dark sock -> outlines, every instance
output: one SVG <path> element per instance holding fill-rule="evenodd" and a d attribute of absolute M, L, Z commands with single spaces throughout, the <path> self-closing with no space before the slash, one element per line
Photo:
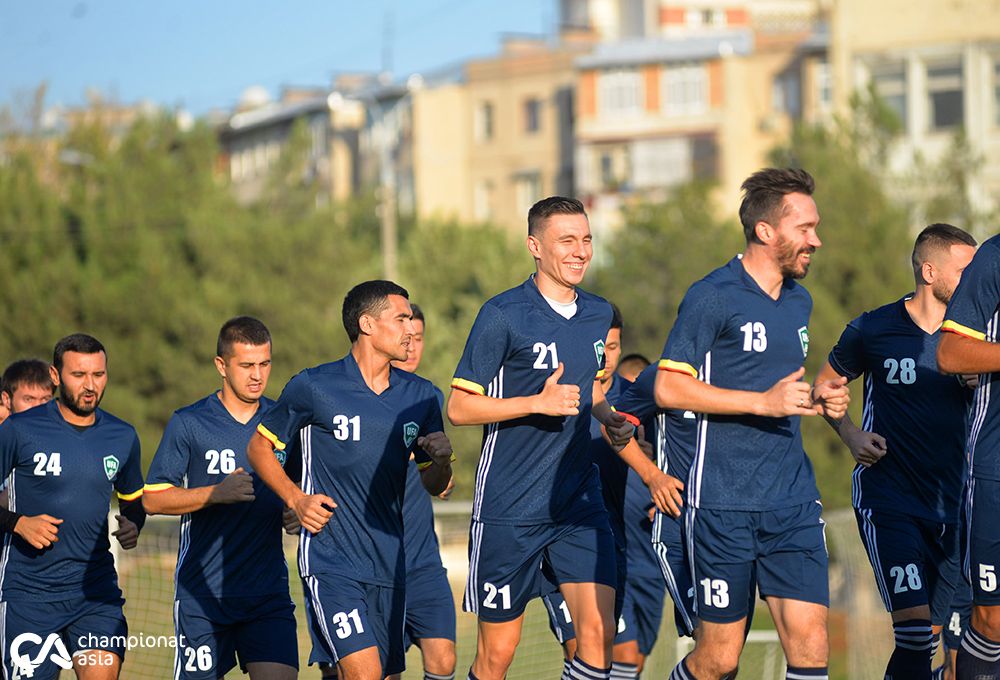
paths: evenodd
<path fill-rule="evenodd" d="M 998 680 L 1000 676 L 1000 643 L 989 639 L 974 629 L 971 623 L 965 629 L 957 656 L 956 671 L 956 680 Z"/>

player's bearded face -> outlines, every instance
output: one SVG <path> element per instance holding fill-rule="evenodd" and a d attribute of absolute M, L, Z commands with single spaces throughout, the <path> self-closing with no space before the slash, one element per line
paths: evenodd
<path fill-rule="evenodd" d="M 784 278 L 801 279 L 807 275 L 811 261 L 811 255 L 815 252 L 816 248 L 810 245 L 793 241 L 779 234 L 775 247 L 777 251 L 779 267 Z"/>
<path fill-rule="evenodd" d="M 97 409 L 103 397 L 107 383 L 106 358 L 104 353 L 86 354 L 75 352 L 66 352 L 63 356 L 63 365 L 59 375 L 59 391 L 61 403 L 69 410 L 79 416 L 88 416 Z"/>

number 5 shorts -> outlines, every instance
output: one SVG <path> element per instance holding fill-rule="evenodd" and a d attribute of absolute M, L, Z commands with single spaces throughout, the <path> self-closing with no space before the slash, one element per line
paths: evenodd
<path fill-rule="evenodd" d="M 602 510 L 574 522 L 520 526 L 488 524 L 472 520 L 469 549 L 470 569 L 463 605 L 464 611 L 475 613 L 481 620 L 498 623 L 515 619 L 523 613 L 528 602 L 539 594 L 542 559 L 547 561 L 556 583 L 596 583 L 615 588 L 617 584 L 616 548 L 606 512 Z"/>

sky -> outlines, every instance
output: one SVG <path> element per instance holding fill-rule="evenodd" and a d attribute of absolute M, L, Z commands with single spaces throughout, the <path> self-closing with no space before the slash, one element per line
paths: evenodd
<path fill-rule="evenodd" d="M 550 34 L 557 21 L 557 0 L 168 0 L 153 3 L 142 0 L 0 0 L 0 106 L 23 104 L 42 81 L 48 84 L 46 105 L 80 106 L 89 87 L 116 101 L 129 104 L 144 99 L 200 115 L 214 108 L 232 108 L 247 87 L 261 84 L 276 98 L 282 85 L 328 87 L 335 72 L 381 70 L 387 16 L 392 17 L 392 72 L 398 78 L 452 64 L 466 58 L 497 53 L 502 33 Z"/>

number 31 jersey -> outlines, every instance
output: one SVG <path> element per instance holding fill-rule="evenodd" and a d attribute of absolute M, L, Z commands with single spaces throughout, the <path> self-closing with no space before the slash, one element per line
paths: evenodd
<path fill-rule="evenodd" d="M 554 311 L 539 291 L 532 277 L 519 286 L 494 297 L 484 304 L 472 328 L 452 383 L 452 388 L 495 398 L 536 396 L 561 362 L 565 368 L 559 384 L 576 385 L 580 388 L 579 415 L 565 417 L 533 415 L 484 426 L 483 447 L 477 472 L 472 519 L 486 523 L 525 525 L 582 519 L 587 513 L 604 510 L 598 477 L 590 453 L 590 427 L 593 383 L 604 365 L 604 345 L 613 313 L 608 301 L 578 289 L 577 312 L 568 320 Z"/>
<path fill-rule="evenodd" d="M 288 575 L 282 549 L 282 512 L 284 504 L 252 471 L 246 452 L 249 441 L 264 414 L 273 407 L 274 401 L 262 397 L 255 415 L 245 424 L 235 420 L 214 392 L 195 403 L 176 411 L 169 421 L 149 470 L 145 492 L 154 494 L 171 487 L 196 488 L 218 484 L 239 467 L 253 475 L 254 501 L 228 504 L 215 504 L 182 516 L 176 578 L 177 598 L 215 598 L 288 593 Z"/>

